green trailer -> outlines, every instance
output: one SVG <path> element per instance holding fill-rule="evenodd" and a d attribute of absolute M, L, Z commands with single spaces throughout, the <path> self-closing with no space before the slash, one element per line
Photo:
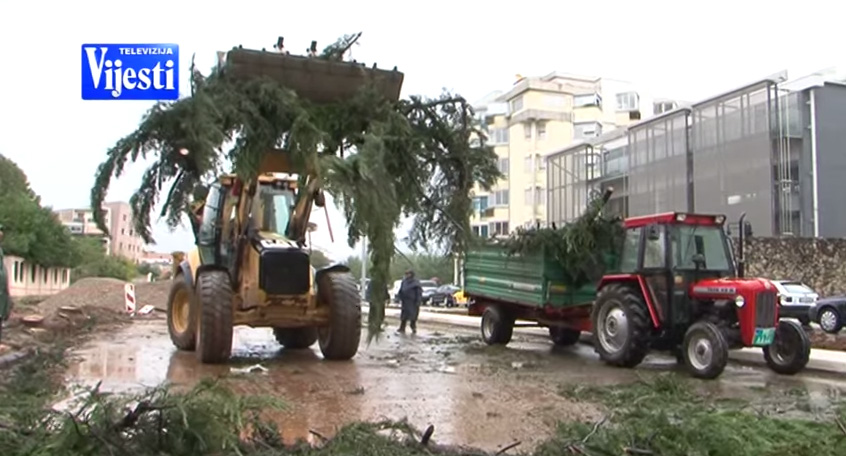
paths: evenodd
<path fill-rule="evenodd" d="M 482 316 L 482 335 L 487 344 L 507 344 L 510 340 L 515 319 L 525 320 L 541 326 L 549 326 L 551 339 L 558 345 L 571 345 L 577 342 L 582 331 L 590 331 L 590 316 L 591 306 L 596 294 L 596 282 L 577 287 L 566 286 L 566 276 L 561 264 L 545 252 L 525 255 L 517 253 L 510 254 L 504 246 L 492 242 L 469 249 L 464 259 L 464 292 L 469 299 L 469 315 Z M 614 268 L 615 259 L 612 255 L 606 255 L 606 268 Z"/>

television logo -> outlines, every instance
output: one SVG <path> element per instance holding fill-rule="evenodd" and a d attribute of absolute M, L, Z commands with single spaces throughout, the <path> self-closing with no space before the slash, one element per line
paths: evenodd
<path fill-rule="evenodd" d="M 179 98 L 179 47 L 175 44 L 84 44 L 81 49 L 82 59 L 82 100 L 175 100 Z"/>

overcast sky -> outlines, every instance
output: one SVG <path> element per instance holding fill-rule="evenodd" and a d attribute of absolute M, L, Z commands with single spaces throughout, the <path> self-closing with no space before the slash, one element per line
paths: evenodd
<path fill-rule="evenodd" d="M 508 89 L 516 74 L 541 75 L 554 71 L 605 76 L 632 81 L 655 96 L 695 101 L 787 69 L 792 79 L 839 63 L 842 53 L 842 21 L 833 9 L 837 3 L 812 0 L 789 2 L 745 0 L 699 2 L 638 0 L 563 2 L 525 0 L 518 2 L 441 1 L 414 2 L 362 1 L 352 2 L 220 1 L 36 1 L 18 2 L 0 1 L 0 39 L 5 43 L 0 74 L 0 153 L 20 164 L 44 202 L 56 208 L 87 206 L 93 174 L 108 148 L 135 128 L 152 101 L 82 101 L 80 93 L 80 45 L 84 43 L 177 43 L 180 47 L 181 87 L 187 93 L 187 72 L 193 52 L 200 70 L 213 66 L 216 51 L 238 46 L 272 49 L 278 35 L 284 36 L 287 49 L 300 53 L 314 38 L 321 49 L 345 33 L 364 31 L 360 46 L 353 48 L 354 59 L 389 68 L 395 65 L 406 75 L 402 94 L 436 95 L 445 87 L 473 101 L 496 89 Z M 344 220 L 335 209 L 330 210 L 334 243 L 330 241 L 323 210 L 316 210 L 313 219 L 320 226 L 313 241 L 339 259 L 353 252 L 346 244 Z M 162 225 L 156 227 L 157 251 L 184 250 L 193 240 L 186 229 L 171 233 Z M 139 162 L 111 187 L 108 200 L 128 200 L 146 166 Z"/>

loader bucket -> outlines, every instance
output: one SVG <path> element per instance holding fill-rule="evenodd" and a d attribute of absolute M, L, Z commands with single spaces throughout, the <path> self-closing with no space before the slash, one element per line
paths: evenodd
<path fill-rule="evenodd" d="M 352 98 L 360 88 L 372 83 L 385 98 L 391 101 L 398 101 L 404 77 L 403 73 L 395 70 L 385 70 L 366 67 L 359 63 L 340 61 L 270 52 L 236 48 L 228 52 L 224 68 L 226 73 L 237 78 L 248 78 L 265 76 L 273 78 L 297 93 L 299 97 L 315 103 L 327 103 L 343 101 Z"/>

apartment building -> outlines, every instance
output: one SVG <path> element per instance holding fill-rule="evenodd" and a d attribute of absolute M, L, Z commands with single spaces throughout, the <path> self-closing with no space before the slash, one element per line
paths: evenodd
<path fill-rule="evenodd" d="M 846 142 L 846 71 L 829 69 L 795 80 L 788 80 L 786 71 L 709 98 L 677 108 L 586 142 L 564 148 L 548 157 L 548 222 L 559 224 L 574 220 L 584 209 L 590 194 L 611 187 L 615 189 L 607 208 L 623 216 L 635 216 L 661 212 L 680 211 L 724 214 L 734 223 L 744 212 L 759 236 L 846 237 L 846 212 L 842 211 L 842 196 L 846 190 L 841 171 L 846 168 L 843 146 Z"/>
<path fill-rule="evenodd" d="M 144 256 L 144 243 L 142 238 L 135 233 L 132 223 L 132 217 L 131 206 L 125 202 L 112 202 L 104 204 L 105 220 L 110 232 L 110 236 L 106 236 L 94 223 L 93 212 L 90 208 L 72 209 L 67 209 L 56 211 L 58 218 L 74 235 L 100 237 L 108 254 L 123 256 L 137 263 L 141 261 Z"/>
<path fill-rule="evenodd" d="M 474 213 L 470 221 L 474 233 L 483 237 L 506 235 L 518 226 L 527 226 L 546 221 L 546 151 L 556 151 L 575 143 L 588 141 L 601 135 L 605 132 L 637 122 L 644 118 L 677 108 L 677 104 L 671 100 L 650 98 L 636 89 L 632 83 L 613 79 L 557 73 L 539 77 L 519 77 L 510 90 L 493 92 L 474 105 L 481 126 L 498 157 L 500 170 L 504 176 L 488 193 L 477 188 L 474 197 Z"/>

